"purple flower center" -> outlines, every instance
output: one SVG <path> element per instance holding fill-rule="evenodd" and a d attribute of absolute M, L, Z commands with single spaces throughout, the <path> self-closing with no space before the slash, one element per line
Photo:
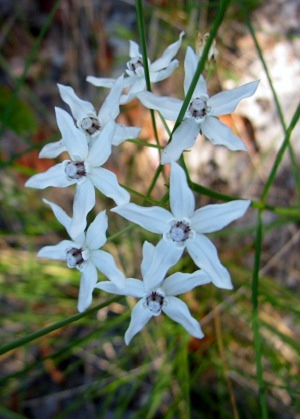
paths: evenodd
<path fill-rule="evenodd" d="M 73 248 L 66 252 L 66 261 L 69 268 L 74 268 L 80 266 L 84 261 L 82 254 L 83 249 L 82 249 Z"/>
<path fill-rule="evenodd" d="M 171 227 L 170 232 L 169 234 L 171 239 L 175 242 L 179 242 L 181 243 L 185 241 L 189 238 L 189 234 L 191 230 L 189 225 L 185 223 L 182 221 L 176 221 Z"/>
<path fill-rule="evenodd" d="M 67 176 L 71 179 L 79 179 L 85 176 L 86 176 L 86 171 L 84 162 L 75 162 L 69 161 L 65 167 L 65 172 Z"/>
<path fill-rule="evenodd" d="M 86 134 L 91 135 L 100 130 L 101 127 L 98 118 L 94 116 L 87 116 L 80 121 L 80 126 Z"/>
<path fill-rule="evenodd" d="M 134 57 L 136 58 L 132 58 L 128 63 L 128 68 L 134 72 L 136 72 L 136 69 L 140 67 L 143 67 L 143 63 L 142 58 L 138 57 Z"/>
<path fill-rule="evenodd" d="M 152 291 L 151 294 L 146 297 L 146 302 L 148 307 L 150 311 L 157 314 L 160 313 L 161 310 L 164 302 L 164 296 L 160 294 L 160 293 L 156 291 Z"/>
<path fill-rule="evenodd" d="M 195 98 L 190 104 L 188 109 L 188 113 L 189 113 L 191 117 L 203 119 L 206 115 L 206 103 L 203 99 L 199 98 Z"/>

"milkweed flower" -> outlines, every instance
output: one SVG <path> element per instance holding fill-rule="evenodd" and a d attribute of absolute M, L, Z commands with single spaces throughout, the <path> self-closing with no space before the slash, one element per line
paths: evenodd
<path fill-rule="evenodd" d="M 112 256 L 108 253 L 100 249 L 106 242 L 106 232 L 108 225 L 107 216 L 105 210 L 99 213 L 86 231 L 74 236 L 71 230 L 71 218 L 57 205 L 45 199 L 43 201 L 50 205 L 57 219 L 66 229 L 72 240 L 64 240 L 56 245 L 46 246 L 40 249 L 37 256 L 40 257 L 66 261 L 69 268 L 76 268 L 81 272 L 81 276 L 78 301 L 78 309 L 81 313 L 92 303 L 92 294 L 95 286 L 98 281 L 97 269 L 111 281 L 120 288 L 124 287 L 125 283 L 125 278 L 123 273 L 118 269 Z"/>
<path fill-rule="evenodd" d="M 254 81 L 234 89 L 227 91 L 221 92 L 211 97 L 208 96 L 206 82 L 202 75 L 201 75 L 198 81 L 183 120 L 173 133 L 172 138 L 170 142 L 163 151 L 161 159 L 161 164 L 169 163 L 178 160 L 184 150 L 193 146 L 200 131 L 215 145 L 222 145 L 231 150 L 247 150 L 241 139 L 232 133 L 230 129 L 217 118 L 218 116 L 232 113 L 240 101 L 244 98 L 252 96 L 256 91 L 259 81 Z M 148 108 L 158 110 L 166 120 L 176 121 L 184 101 L 175 98 L 165 97 L 159 97 L 149 92 L 141 92 L 137 96 L 140 101 Z M 186 53 L 184 64 L 185 68 L 184 91 L 186 95 L 198 65 L 198 59 L 192 48 L 188 47 Z"/>
<path fill-rule="evenodd" d="M 88 213 L 95 205 L 95 188 L 108 197 L 112 198 L 118 205 L 130 202 L 130 196 L 128 192 L 118 184 L 117 177 L 113 172 L 101 167 L 108 159 L 111 153 L 111 140 L 115 131 L 115 124 L 111 121 L 107 123 L 99 135 L 89 148 L 86 137 L 79 129 L 75 127 L 72 117 L 65 111 L 59 108 L 55 108 L 58 126 L 62 135 L 62 140 L 72 160 L 66 160 L 52 167 L 45 172 L 32 176 L 25 184 L 26 187 L 41 189 L 51 186 L 56 187 L 65 187 L 76 184 L 76 190 L 73 205 L 73 216 L 70 229 L 73 236 L 84 230 L 86 223 L 86 217 Z"/>
<path fill-rule="evenodd" d="M 127 127 L 122 124 L 116 123 L 115 120 L 120 113 L 120 98 L 123 90 L 124 76 L 120 76 L 117 80 L 110 92 L 103 103 L 97 114 L 94 107 L 90 102 L 80 99 L 75 93 L 72 87 L 58 84 L 59 91 L 62 99 L 65 103 L 69 105 L 77 126 L 87 137 L 89 144 L 96 140 L 106 124 L 114 122 L 115 130 L 111 139 L 112 145 L 117 146 L 127 139 L 136 138 L 139 134 L 141 128 L 135 127 Z M 63 140 L 48 144 L 44 146 L 39 155 L 40 158 L 54 158 L 66 150 Z"/>
<path fill-rule="evenodd" d="M 164 235 L 157 246 L 161 259 L 166 259 L 173 264 L 177 263 L 183 253 L 184 249 L 189 253 L 196 265 L 205 271 L 210 277 L 213 284 L 219 288 L 229 289 L 233 288 L 229 272 L 221 263 L 218 256 L 217 250 L 211 241 L 204 234 L 220 230 L 231 222 L 244 215 L 250 204 L 251 200 L 237 200 L 226 203 L 211 205 L 195 210 L 195 200 L 193 192 L 189 188 L 184 170 L 174 161 L 171 165 L 169 194 L 171 211 L 161 207 L 144 207 L 131 203 L 115 207 L 111 211 L 115 212 L 132 222 L 139 225 L 149 231 Z"/>
<path fill-rule="evenodd" d="M 130 59 L 127 63 L 127 69 L 125 70 L 124 87 L 128 89 L 127 93 L 121 96 L 120 104 L 124 104 L 127 103 L 136 97 L 137 93 L 146 89 L 146 82 L 142 56 L 140 52 L 139 46 L 135 41 L 130 41 L 129 55 Z M 178 41 L 175 42 L 167 47 L 161 57 L 152 63 L 148 58 L 149 68 L 149 76 L 152 83 L 161 81 L 169 77 L 178 66 L 179 64 L 178 59 L 173 59 L 177 53 L 181 45 L 182 39 L 184 32 L 181 32 Z M 99 78 L 92 76 L 88 76 L 87 81 L 96 86 L 103 87 L 107 87 L 111 88 L 116 83 L 115 79 L 109 78 Z"/>
<path fill-rule="evenodd" d="M 191 314 L 186 304 L 175 296 L 189 291 L 198 286 L 210 283 L 210 279 L 204 271 L 199 270 L 191 274 L 177 272 L 165 279 L 163 274 L 158 271 L 155 277 L 149 272 L 153 272 L 151 265 L 155 262 L 155 247 L 146 241 L 143 246 L 143 257 L 141 265 L 142 280 L 131 278 L 125 279 L 125 287 L 121 289 L 113 283 L 109 281 L 103 281 L 99 283 L 95 287 L 110 293 L 121 295 L 132 296 L 140 299 L 132 311 L 130 324 L 125 334 L 125 343 L 128 345 L 133 337 L 138 333 L 153 316 L 158 316 L 163 312 L 176 322 L 180 324 L 193 336 L 200 339 L 204 336 L 199 323 Z"/>

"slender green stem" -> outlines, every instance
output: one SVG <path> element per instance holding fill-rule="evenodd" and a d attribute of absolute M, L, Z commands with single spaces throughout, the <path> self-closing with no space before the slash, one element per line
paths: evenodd
<path fill-rule="evenodd" d="M 27 344 L 34 340 L 35 340 L 52 332 L 68 325 L 83 318 L 88 316 L 93 313 L 107 306 L 112 303 L 117 301 L 121 299 L 122 298 L 119 296 L 111 298 L 100 304 L 82 313 L 79 313 L 75 315 L 68 317 L 65 319 L 25 336 L 3 345 L 0 348 L 0 356 L 10 351 L 19 347 Z"/>
<path fill-rule="evenodd" d="M 262 355 L 262 350 L 260 331 L 259 309 L 258 305 L 259 291 L 259 279 L 260 261 L 262 246 L 262 239 L 263 235 L 262 230 L 262 216 L 261 211 L 258 212 L 257 225 L 255 248 L 255 256 L 252 280 L 252 323 L 254 342 L 254 347 L 256 367 L 256 372 L 258 384 L 259 398 L 261 409 L 262 414 L 261 418 L 264 419 L 268 418 L 267 404 L 266 399 L 265 392 L 265 388 L 263 378 Z"/>

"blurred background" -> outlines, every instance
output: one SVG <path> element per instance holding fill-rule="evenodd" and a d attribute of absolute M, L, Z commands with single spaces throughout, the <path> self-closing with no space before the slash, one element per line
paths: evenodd
<path fill-rule="evenodd" d="M 257 212 L 253 207 L 243 218 L 210 237 L 217 246 L 221 260 L 231 273 L 235 289 L 231 291 L 218 290 L 211 285 L 200 287 L 183 296 L 193 315 L 200 321 L 205 337 L 202 341 L 192 338 L 181 327 L 164 316 L 153 319 L 126 348 L 123 338 L 129 322 L 134 299 L 123 297 L 106 306 L 105 302 L 112 297 L 96 289 L 92 306 L 103 303 L 104 307 L 64 327 L 5 353 L 0 358 L 0 418 L 233 418 L 266 418 L 261 412 L 252 325 L 253 310 L 252 275 L 254 261 Z M 26 190 L 23 185 L 29 176 L 47 169 L 65 157 L 54 160 L 38 159 L 38 154 L 44 144 L 61 138 L 55 120 L 54 105 L 69 110 L 58 94 L 57 83 L 72 86 L 79 97 L 93 103 L 97 111 L 108 93 L 107 89 L 95 87 L 86 82 L 86 76 L 117 77 L 124 71 L 129 57 L 129 39 L 139 43 L 135 2 L 128 0 L 59 0 L 0 0 L 0 7 L 0 278 L 0 348 L 16 340 L 76 314 L 80 273 L 57 261 L 38 260 L 35 255 L 42 246 L 55 244 L 68 236 L 42 198 L 55 202 L 71 214 L 74 189 Z M 247 145 L 249 153 L 233 153 L 221 147 L 214 147 L 200 135 L 192 152 L 184 153 L 192 181 L 219 193 L 259 201 L 289 124 L 299 101 L 300 72 L 299 3 L 295 0 L 265 2 L 258 0 L 244 0 L 245 14 L 236 0 L 231 2 L 217 36 L 216 44 L 219 54 L 216 61 L 208 62 L 205 71 L 210 95 L 260 78 L 259 88 L 254 96 L 241 102 L 234 113 L 221 118 Z M 292 132 L 290 145 L 282 160 L 267 200 L 268 205 L 281 209 L 292 208 L 292 212 L 276 210 L 263 211 L 263 237 L 259 289 L 259 310 L 262 365 L 266 400 L 270 418 L 300 419 L 300 321 L 299 285 L 300 273 L 299 250 L 300 134 L 299 123 Z M 182 47 L 177 55 L 181 65 L 168 80 L 152 85 L 156 94 L 183 98 L 183 61 L 187 45 L 195 46 L 195 38 L 209 31 L 219 5 L 218 1 L 153 0 L 144 2 L 144 15 L 149 59 L 153 61 L 184 31 Z M 157 149 L 127 142 L 114 149 L 106 167 L 115 172 L 120 182 L 140 194 L 147 193 L 159 162 Z M 158 237 L 135 226 L 125 233 L 117 234 L 130 224 L 116 214 L 108 213 L 110 238 L 104 249 L 111 252 L 126 276 L 140 278 L 141 249 L 144 239 L 157 244 Z M 149 112 L 136 101 L 122 107 L 118 122 L 143 128 L 139 140 L 155 143 Z M 160 176 L 151 194 L 153 201 L 160 202 L 166 193 L 166 177 Z M 191 273 L 196 268 L 186 254 L 174 269 Z M 113 208 L 113 202 L 99 195 L 93 216 L 100 210 Z M 197 206 L 220 202 L 209 195 L 196 193 Z M 162 146 L 168 141 L 168 133 L 157 118 L 159 136 Z M 255 44 L 246 19 L 251 20 L 260 49 Z M 132 201 L 142 205 L 144 199 L 133 192 Z"/>

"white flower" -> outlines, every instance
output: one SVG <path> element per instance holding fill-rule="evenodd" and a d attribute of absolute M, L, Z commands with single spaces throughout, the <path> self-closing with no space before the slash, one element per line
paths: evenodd
<path fill-rule="evenodd" d="M 124 87 L 129 89 L 128 90 L 127 94 L 122 95 L 119 103 L 123 104 L 127 103 L 135 98 L 137 93 L 143 91 L 146 87 L 146 83 L 142 56 L 140 52 L 138 44 L 134 41 L 130 41 L 130 46 L 129 53 L 130 59 L 127 63 L 126 76 L 124 80 Z M 177 41 L 167 47 L 161 57 L 152 63 L 148 58 L 149 69 L 150 82 L 157 82 L 165 79 L 170 76 L 179 64 L 178 60 L 173 59 L 177 53 L 180 47 L 184 33 L 182 31 Z M 115 84 L 115 79 L 105 78 L 99 78 L 91 76 L 88 76 L 86 80 L 96 86 L 111 87 Z"/>
<path fill-rule="evenodd" d="M 165 148 L 162 154 L 161 164 L 169 163 L 178 160 L 184 150 L 193 147 L 200 130 L 213 144 L 226 146 L 229 150 L 247 150 L 241 139 L 232 133 L 230 129 L 217 118 L 217 116 L 233 113 L 240 100 L 252 96 L 256 91 L 259 81 L 250 82 L 238 88 L 219 93 L 211 97 L 208 96 L 206 83 L 203 77 L 200 76 L 185 115 L 181 123 L 173 133 L 171 141 Z M 176 121 L 182 106 L 183 101 L 175 98 L 163 97 L 158 97 L 149 92 L 141 92 L 137 96 L 140 101 L 148 108 L 158 110 L 166 119 Z M 187 93 L 198 65 L 198 59 L 194 51 L 188 46 L 185 59 L 185 69 L 184 92 Z"/>
<path fill-rule="evenodd" d="M 91 304 L 93 291 L 98 279 L 97 273 L 97 269 L 119 287 L 124 287 L 125 283 L 125 278 L 122 272 L 118 269 L 112 256 L 103 250 L 99 250 L 106 242 L 106 231 L 108 226 L 107 217 L 105 211 L 100 212 L 88 228 L 86 233 L 82 232 L 75 237 L 70 230 L 71 224 L 71 219 L 59 206 L 44 199 L 44 202 L 50 205 L 57 219 L 66 229 L 72 240 L 64 240 L 56 245 L 43 247 L 38 253 L 37 257 L 42 257 L 59 260 L 65 260 L 69 268 L 77 268 L 81 273 L 80 286 L 78 304 L 78 311 L 83 311 Z"/>
<path fill-rule="evenodd" d="M 84 230 L 86 223 L 86 217 L 88 213 L 95 205 L 95 187 L 106 196 L 111 198 L 115 201 L 117 205 L 128 203 L 130 199 L 129 193 L 123 188 L 118 183 L 116 175 L 107 169 L 101 167 L 107 160 L 111 153 L 111 139 L 114 134 L 115 126 L 112 121 L 108 122 L 99 135 L 96 141 L 89 147 L 86 137 L 79 129 L 75 127 L 72 117 L 65 111 L 56 107 L 56 116 L 58 125 L 62 135 L 63 143 L 71 157 L 71 160 L 66 160 L 52 167 L 43 173 L 32 176 L 25 184 L 26 187 L 41 189 L 51 186 L 56 187 L 66 187 L 76 183 L 76 191 L 73 204 L 73 217 L 70 229 L 73 236 Z"/>
<path fill-rule="evenodd" d="M 124 141 L 131 138 L 136 138 L 139 134 L 141 128 L 133 127 L 127 127 L 122 124 L 116 123 L 115 120 L 120 112 L 119 102 L 123 88 L 124 77 L 120 76 L 117 80 L 101 107 L 97 114 L 92 104 L 79 98 L 71 87 L 58 84 L 61 97 L 65 103 L 69 105 L 73 116 L 79 129 L 81 129 L 86 135 L 89 141 L 96 139 L 98 135 L 105 126 L 107 124 L 112 121 L 115 126 L 115 132 L 111 139 L 112 145 L 116 146 L 120 144 Z M 63 140 L 48 144 L 44 146 L 39 155 L 40 158 L 54 158 L 66 150 Z"/>
<path fill-rule="evenodd" d="M 213 283 L 219 288 L 232 289 L 230 274 L 220 261 L 215 246 L 204 234 L 218 231 L 234 220 L 244 215 L 251 202 L 250 200 L 237 200 L 226 203 L 206 206 L 195 211 L 195 201 L 193 193 L 189 188 L 184 170 L 176 163 L 172 161 L 171 166 L 169 195 L 171 211 L 158 207 L 144 207 L 131 203 L 113 208 L 112 211 L 154 233 L 162 234 L 163 236 L 157 247 L 159 251 L 161 260 L 166 259 L 166 263 L 175 264 L 180 258 L 185 248 L 193 259 L 196 265 L 203 269 L 210 276 Z"/>
<path fill-rule="evenodd" d="M 152 316 L 158 316 L 163 312 L 168 315 L 171 319 L 179 323 L 194 337 L 201 338 L 204 336 L 198 321 L 192 317 L 186 304 L 175 296 L 189 291 L 197 286 L 206 284 L 210 282 L 210 278 L 206 275 L 204 271 L 199 270 L 191 274 L 177 272 L 164 280 L 164 275 L 158 270 L 156 276 L 153 276 L 152 263 L 156 264 L 155 257 L 155 247 L 146 241 L 143 246 L 143 259 L 141 265 L 141 270 L 143 281 L 133 278 L 129 278 L 125 280 L 125 287 L 121 289 L 111 282 L 105 281 L 98 283 L 95 287 L 107 292 L 121 295 L 132 296 L 141 299 L 133 309 L 130 324 L 125 334 L 125 343 L 128 345 L 133 337 L 142 329 Z"/>

